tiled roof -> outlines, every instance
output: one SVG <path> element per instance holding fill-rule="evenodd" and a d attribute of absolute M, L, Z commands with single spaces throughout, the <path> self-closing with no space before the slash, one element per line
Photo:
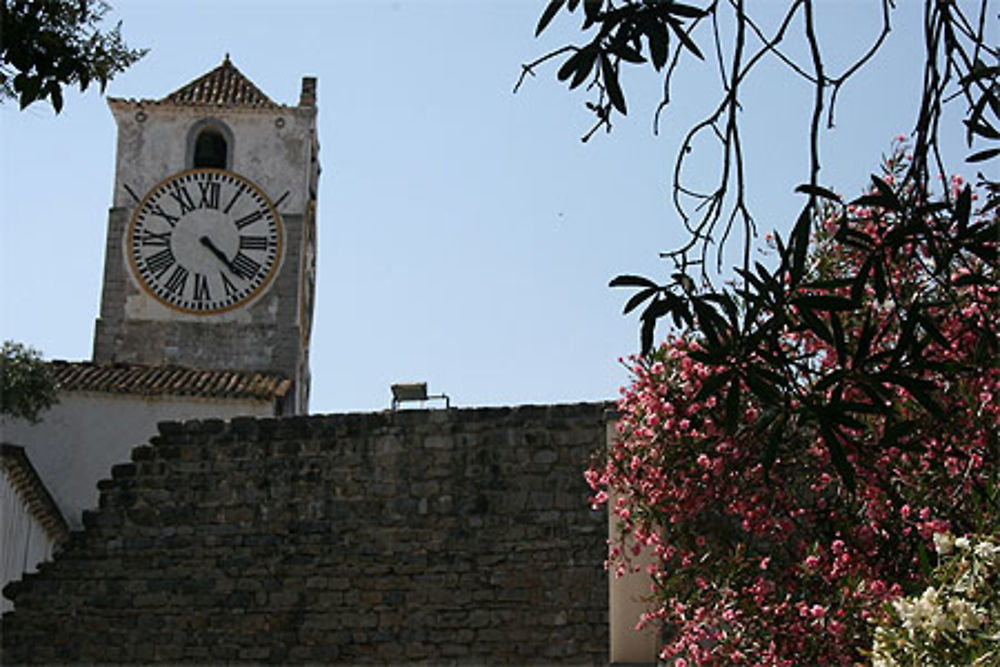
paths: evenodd
<path fill-rule="evenodd" d="M 211 71 L 175 91 L 158 102 L 163 103 L 170 103 L 175 105 L 268 108 L 275 108 L 279 106 L 262 92 L 233 65 L 227 54 L 222 64 Z"/>
<path fill-rule="evenodd" d="M 60 545 L 69 535 L 69 530 L 66 522 L 56 504 L 25 453 L 22 447 L 2 442 L 0 446 L 0 467 L 5 471 L 10 482 L 17 491 L 25 505 L 40 524 L 53 542 Z"/>
<path fill-rule="evenodd" d="M 51 361 L 50 368 L 58 388 L 63 391 L 86 391 L 154 396 L 192 396 L 214 398 L 269 400 L 283 397 L 291 387 L 291 380 L 277 374 L 224 370 L 197 369 L 175 366 L 132 364 L 98 364 L 87 362 Z"/>

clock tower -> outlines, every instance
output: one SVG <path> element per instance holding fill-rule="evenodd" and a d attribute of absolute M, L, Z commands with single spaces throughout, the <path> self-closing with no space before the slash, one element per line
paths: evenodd
<path fill-rule="evenodd" d="M 275 104 L 239 71 L 227 57 L 220 66 L 159 100 L 108 99 L 118 130 L 114 193 L 109 216 L 101 310 L 95 328 L 94 361 L 98 363 L 131 363 L 278 373 L 294 382 L 282 408 L 283 415 L 307 413 L 310 377 L 309 352 L 315 282 L 316 244 L 316 200 L 319 175 L 315 78 L 304 77 L 298 106 Z"/>

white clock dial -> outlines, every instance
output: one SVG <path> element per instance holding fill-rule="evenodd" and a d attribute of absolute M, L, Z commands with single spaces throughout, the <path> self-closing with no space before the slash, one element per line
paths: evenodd
<path fill-rule="evenodd" d="M 209 314 L 223 312 L 249 303 L 267 287 L 276 274 L 282 257 L 283 230 L 279 215 L 266 195 L 254 184 L 240 175 L 221 169 L 194 169 L 174 175 L 154 187 L 140 202 L 128 226 L 126 237 L 126 252 L 133 274 L 144 289 L 164 305 L 186 313 Z"/>

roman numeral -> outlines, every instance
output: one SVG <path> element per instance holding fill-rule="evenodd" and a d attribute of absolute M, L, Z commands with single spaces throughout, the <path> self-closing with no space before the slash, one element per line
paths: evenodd
<path fill-rule="evenodd" d="M 247 226 L 256 222 L 263 218 L 264 213 L 258 209 L 247 215 L 234 221 L 237 229 L 241 230 Z"/>
<path fill-rule="evenodd" d="M 264 236 L 240 236 L 239 249 L 258 250 L 267 250 L 268 246 L 268 239 Z"/>
<path fill-rule="evenodd" d="M 245 185 L 244 187 L 241 183 L 230 201 L 224 209 L 224 213 L 228 214 L 236 202 L 243 192 Z"/>
<path fill-rule="evenodd" d="M 198 273 L 194 273 L 194 282 L 193 301 L 203 301 L 210 300 L 210 295 L 207 277 Z"/>
<path fill-rule="evenodd" d="M 226 274 L 220 271 L 220 275 L 224 288 L 226 294 L 226 298 L 229 299 L 237 295 L 238 291 L 233 283 L 227 278 Z"/>
<path fill-rule="evenodd" d="M 152 255 L 145 258 L 145 266 L 158 278 L 175 263 L 175 259 L 169 247 Z"/>
<path fill-rule="evenodd" d="M 203 183 L 199 182 L 198 185 L 200 196 L 199 208 L 205 208 L 218 209 L 219 205 L 220 189 L 220 184 L 212 182 Z"/>
<path fill-rule="evenodd" d="M 161 233 L 153 232 L 148 229 L 144 229 L 141 241 L 142 246 L 170 246 L 170 231 Z"/>
<path fill-rule="evenodd" d="M 238 251 L 237 254 L 231 263 L 231 267 L 236 275 L 244 280 L 248 280 L 256 274 L 261 267 L 259 263 Z"/>
<path fill-rule="evenodd" d="M 157 204 L 151 209 L 150 213 L 160 217 L 168 223 L 173 228 L 179 220 L 179 216 L 174 216 L 165 212 L 159 204 Z"/>
<path fill-rule="evenodd" d="M 189 273 L 187 269 L 180 265 L 177 265 L 171 275 L 165 284 L 166 289 L 171 293 L 182 294 L 184 290 Z"/>
<path fill-rule="evenodd" d="M 194 203 L 186 188 L 182 185 L 177 184 L 171 191 L 168 191 L 170 196 L 180 205 L 180 215 L 182 216 L 195 209 Z"/>

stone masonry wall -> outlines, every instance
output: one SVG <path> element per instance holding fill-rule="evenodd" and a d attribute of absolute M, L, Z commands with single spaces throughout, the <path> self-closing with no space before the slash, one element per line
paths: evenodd
<path fill-rule="evenodd" d="M 386 413 L 160 424 L 160 435 L 132 452 L 133 462 L 114 467 L 113 479 L 100 482 L 101 508 L 85 515 L 85 527 L 53 562 L 4 591 L 17 605 L 2 623 L 3 664 L 69 662 L 261 662 L 483 664 L 607 664 L 606 518 L 589 509 L 582 469 L 605 438 L 601 403 L 558 406 Z"/>

